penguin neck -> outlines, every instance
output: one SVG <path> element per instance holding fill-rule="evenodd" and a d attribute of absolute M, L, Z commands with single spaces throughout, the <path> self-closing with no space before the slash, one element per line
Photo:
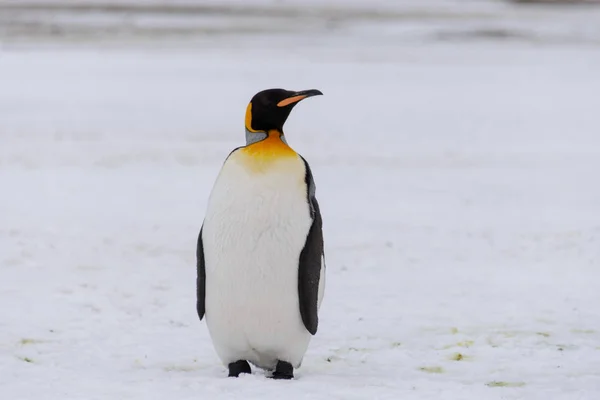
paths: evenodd
<path fill-rule="evenodd" d="M 264 140 L 268 138 L 275 139 L 277 138 L 281 141 L 286 145 L 288 145 L 287 141 L 283 132 L 278 130 L 269 130 L 268 132 L 260 131 L 251 131 L 247 129 L 245 130 L 246 142 L 246 147 L 256 143 Z"/>
<path fill-rule="evenodd" d="M 288 145 L 282 132 L 278 130 L 270 130 L 267 132 L 252 132 L 246 131 L 247 140 L 247 144 L 244 149 L 245 154 L 252 156 L 258 160 L 266 161 L 269 160 L 274 161 L 283 157 L 283 158 L 297 156 L 297 153 Z"/>

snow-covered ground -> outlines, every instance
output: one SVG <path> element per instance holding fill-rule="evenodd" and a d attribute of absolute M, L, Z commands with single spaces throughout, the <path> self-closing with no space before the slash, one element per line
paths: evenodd
<path fill-rule="evenodd" d="M 155 47 L 147 38 L 116 45 L 93 40 L 50 39 L 41 46 L 31 36 L 5 35 L 0 56 L 0 399 L 173 399 L 278 398 L 301 399 L 600 399 L 600 178 L 600 52 L 597 44 L 581 39 L 534 42 L 522 37 L 486 36 L 484 40 L 397 40 L 396 33 L 372 22 L 345 33 L 315 35 L 243 33 L 206 38 L 199 35 Z M 292 383 L 267 380 L 261 372 L 235 380 L 228 379 L 195 312 L 195 245 L 208 195 L 224 157 L 244 140 L 243 115 L 251 95 L 266 87 L 319 88 L 326 95 L 304 102 L 294 110 L 285 128 L 290 144 L 311 162 L 324 217 L 328 271 L 320 329 Z M 588 24 L 576 23 L 580 31 L 594 31 L 591 17 Z M 541 11 L 543 23 L 562 24 Z"/>

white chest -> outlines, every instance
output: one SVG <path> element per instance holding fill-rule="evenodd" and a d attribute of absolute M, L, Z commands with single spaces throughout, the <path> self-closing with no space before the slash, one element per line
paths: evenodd
<path fill-rule="evenodd" d="M 308 202 L 304 163 L 300 158 L 288 158 L 274 163 L 266 170 L 260 172 L 249 170 L 242 162 L 238 162 L 235 152 L 224 165 L 210 196 L 202 234 L 204 248 L 206 279 L 206 313 L 207 323 L 217 350 L 224 360 L 237 357 L 241 354 L 262 363 L 271 361 L 258 360 L 271 352 L 292 352 L 290 360 L 299 361 L 308 344 L 309 336 L 303 325 L 299 311 L 298 288 L 298 261 L 312 223 Z"/>
<path fill-rule="evenodd" d="M 272 164 L 268 169 L 258 172 L 250 170 L 237 159 L 245 157 L 234 153 L 224 165 L 210 196 L 205 220 L 204 236 L 207 241 L 203 246 L 210 248 L 211 235 L 214 241 L 212 244 L 215 249 L 234 240 L 236 247 L 242 251 L 249 251 L 256 248 L 259 243 L 276 245 L 280 240 L 282 245 L 293 245 L 284 241 L 302 240 L 302 246 L 310 227 L 310 211 L 307 199 L 304 164 L 300 158 L 287 158 Z"/>

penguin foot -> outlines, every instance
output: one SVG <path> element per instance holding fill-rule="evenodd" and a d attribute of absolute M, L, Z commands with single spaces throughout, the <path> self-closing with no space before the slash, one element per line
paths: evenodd
<path fill-rule="evenodd" d="M 251 374 L 251 370 L 250 366 L 248 362 L 244 360 L 239 360 L 237 361 L 229 364 L 228 366 L 229 370 L 229 374 L 228 377 L 238 377 L 242 373 Z"/>
<path fill-rule="evenodd" d="M 295 378 L 294 377 L 293 372 L 293 368 L 291 364 L 287 362 L 282 361 L 278 361 L 275 371 L 273 373 L 272 378 L 275 379 L 283 379 L 287 380 Z"/>

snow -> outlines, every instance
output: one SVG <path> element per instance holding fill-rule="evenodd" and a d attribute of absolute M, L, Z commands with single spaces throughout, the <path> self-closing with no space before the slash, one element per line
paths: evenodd
<path fill-rule="evenodd" d="M 1 32 L 0 64 L 0 320 L 0 398 L 17 399 L 291 398 L 335 399 L 597 399 L 600 395 L 600 192 L 600 116 L 596 106 L 600 85 L 600 55 L 597 45 L 577 35 L 559 41 L 542 27 L 561 26 L 558 11 L 542 10 L 539 26 L 531 26 L 544 40 L 494 38 L 435 40 L 430 34 L 440 25 L 413 21 L 425 33 L 398 40 L 397 31 L 367 24 L 335 33 L 192 37 L 153 44 L 151 37 L 112 43 L 54 38 L 43 43 Z M 260 371 L 236 380 L 228 379 L 213 349 L 205 326 L 195 314 L 195 243 L 210 190 L 225 156 L 244 141 L 243 115 L 250 96 L 267 87 L 322 90 L 325 94 L 296 107 L 285 127 L 289 143 L 311 163 L 324 220 L 328 270 L 320 327 L 293 382 L 269 381 Z M 580 31 L 597 32 L 592 11 L 588 20 L 578 15 Z M 526 9 L 533 21 L 537 11 Z"/>

